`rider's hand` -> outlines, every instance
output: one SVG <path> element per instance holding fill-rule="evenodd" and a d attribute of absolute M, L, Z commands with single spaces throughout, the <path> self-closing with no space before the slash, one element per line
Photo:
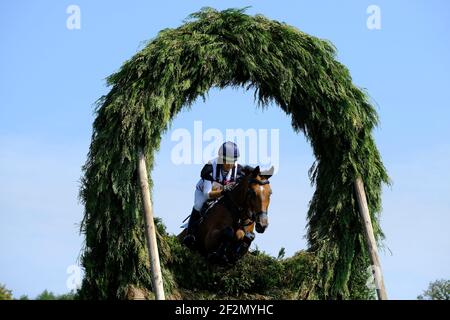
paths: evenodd
<path fill-rule="evenodd" d="M 222 193 L 223 194 L 230 191 L 234 188 L 235 184 L 233 181 L 232 183 L 228 183 L 228 184 L 223 186 Z"/>
<path fill-rule="evenodd" d="M 212 184 L 212 191 L 221 191 L 222 189 L 222 185 L 219 183 L 214 181 Z"/>

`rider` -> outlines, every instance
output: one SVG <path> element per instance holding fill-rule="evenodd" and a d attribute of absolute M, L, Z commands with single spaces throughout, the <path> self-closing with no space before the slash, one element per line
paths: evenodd
<path fill-rule="evenodd" d="M 196 240 L 195 236 L 201 216 L 200 212 L 205 202 L 210 199 L 215 199 L 220 197 L 227 191 L 231 189 L 235 182 L 239 180 L 243 175 L 242 166 L 236 162 L 240 156 L 238 146 L 234 143 L 230 141 L 227 141 L 219 148 L 217 157 L 209 161 L 203 168 L 200 173 L 201 178 L 196 185 L 194 206 L 193 207 L 188 224 L 187 234 L 183 240 L 183 242 L 186 246 L 191 247 L 195 244 Z M 218 189 L 214 188 L 218 184 L 219 188 Z"/>

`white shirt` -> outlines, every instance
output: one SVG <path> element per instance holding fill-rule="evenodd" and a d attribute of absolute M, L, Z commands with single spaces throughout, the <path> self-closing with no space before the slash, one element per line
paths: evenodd
<path fill-rule="evenodd" d="M 206 198 L 209 198 L 209 193 L 212 191 L 214 183 L 219 183 L 223 185 L 224 181 L 231 180 L 231 175 L 233 172 L 233 168 L 231 168 L 228 172 L 224 178 L 223 173 L 222 169 L 221 171 L 220 169 L 218 181 L 211 181 L 204 179 L 203 178 L 199 180 L 196 186 L 196 189 L 202 192 Z M 217 172 L 217 164 L 218 158 L 214 158 L 208 162 L 208 164 L 212 164 L 213 172 L 212 170 L 212 175 L 213 179 L 215 179 Z M 237 160 L 234 165 L 234 175 L 233 179 L 236 180 L 237 168 Z"/>

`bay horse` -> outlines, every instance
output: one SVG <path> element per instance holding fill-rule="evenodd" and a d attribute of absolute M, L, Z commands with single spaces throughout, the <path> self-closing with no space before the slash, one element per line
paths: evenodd
<path fill-rule="evenodd" d="M 247 165 L 243 171 L 245 175 L 208 210 L 198 228 L 196 249 L 203 255 L 207 257 L 210 262 L 223 264 L 229 262 L 234 262 L 240 258 L 247 252 L 250 245 L 254 238 L 254 230 L 259 233 L 263 233 L 266 229 L 268 225 L 268 208 L 272 192 L 269 180 L 273 173 L 273 167 L 262 173 L 258 165 L 255 169 Z M 185 231 L 179 235 L 179 240 L 184 237 Z"/>

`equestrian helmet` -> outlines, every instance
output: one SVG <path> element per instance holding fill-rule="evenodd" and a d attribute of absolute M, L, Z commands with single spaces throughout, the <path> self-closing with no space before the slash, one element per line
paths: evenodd
<path fill-rule="evenodd" d="M 238 147 L 234 142 L 228 141 L 224 143 L 223 143 L 218 152 L 219 159 L 227 163 L 231 163 L 235 161 L 239 158 L 240 155 Z"/>

